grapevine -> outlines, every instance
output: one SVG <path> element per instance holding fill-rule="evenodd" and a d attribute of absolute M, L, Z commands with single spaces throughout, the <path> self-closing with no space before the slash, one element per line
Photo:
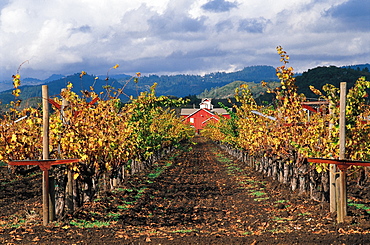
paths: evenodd
<path fill-rule="evenodd" d="M 311 86 L 311 90 L 318 95 L 322 101 L 327 101 L 327 105 L 323 104 L 317 113 L 308 115 L 301 105 L 308 101 L 303 94 L 298 94 L 293 69 L 287 66 L 290 58 L 280 45 L 277 52 L 283 65 L 276 69 L 276 74 L 281 83 L 281 87 L 273 89 L 268 88 L 268 92 L 275 94 L 276 104 L 263 107 L 256 104 L 247 87 L 243 86 L 236 90 L 235 97 L 242 105 L 235 107 L 237 118 L 237 126 L 235 130 L 238 134 L 228 134 L 230 126 L 226 121 L 222 120 L 208 127 L 205 134 L 212 139 L 241 149 L 251 156 L 268 156 L 283 159 L 288 163 L 294 162 L 299 163 L 308 157 L 338 158 L 339 154 L 339 106 L 339 89 L 329 84 L 325 85 L 321 91 Z M 370 132 L 369 115 L 369 107 L 365 102 L 366 89 L 370 88 L 370 83 L 362 76 L 349 91 L 347 95 L 346 116 L 346 130 L 347 138 L 346 145 L 347 159 L 366 161 L 370 160 L 369 146 L 370 142 L 367 136 Z M 320 164 L 314 166 L 319 173 L 328 167 Z M 258 111 L 260 115 L 253 114 L 252 111 Z"/>
<path fill-rule="evenodd" d="M 128 80 L 123 87 L 117 90 L 109 85 L 106 93 L 96 94 L 92 86 L 89 91 L 83 90 L 81 96 L 72 91 L 73 84 L 69 83 L 59 96 L 50 99 L 54 111 L 50 115 L 50 159 L 61 159 L 78 158 L 81 162 L 68 164 L 66 168 L 56 169 L 59 175 L 66 176 L 67 170 L 72 171 L 73 180 L 82 183 L 80 193 L 88 193 L 87 199 L 92 200 L 102 184 L 106 175 L 117 179 L 117 173 L 130 170 L 133 161 L 145 161 L 162 149 L 179 144 L 182 141 L 191 138 L 194 131 L 187 125 L 183 124 L 170 107 L 182 105 L 185 101 L 181 99 L 171 99 L 165 96 L 155 96 L 155 84 L 149 92 L 143 92 L 136 98 L 131 97 L 129 103 L 124 103 L 118 98 L 127 83 L 133 79 L 137 84 L 140 73 Z M 0 160 L 7 162 L 11 160 L 42 159 L 42 121 L 41 108 L 26 108 L 21 110 L 17 107 L 12 107 L 9 111 L 5 112 L 1 119 L 0 126 Z M 19 89 L 20 77 L 18 73 L 13 78 L 14 88 Z M 80 80 L 87 74 L 84 70 L 80 75 Z M 116 69 L 119 65 L 115 65 L 110 69 Z M 80 201 L 87 198 L 86 197 L 80 197 Z M 21 90 L 15 90 L 19 94 Z M 19 117 L 24 119 L 18 121 Z M 61 189 L 66 188 L 59 185 Z"/>

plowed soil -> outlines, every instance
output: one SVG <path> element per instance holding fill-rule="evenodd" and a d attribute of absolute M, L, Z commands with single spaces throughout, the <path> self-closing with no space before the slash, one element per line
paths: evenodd
<path fill-rule="evenodd" d="M 368 208 L 370 204 L 366 196 L 367 190 L 360 190 L 353 185 L 349 186 L 349 197 L 351 205 L 347 208 L 349 216 L 344 224 L 337 224 L 334 215 L 330 214 L 328 204 L 309 200 L 303 195 L 292 192 L 285 186 L 261 175 L 223 152 L 215 145 L 203 138 L 199 137 L 194 139 L 195 144 L 190 144 L 174 152 L 166 159 L 160 161 L 150 170 L 126 178 L 124 184 L 113 192 L 101 194 L 94 202 L 86 203 L 71 216 L 67 216 L 62 220 L 52 222 L 47 226 L 42 226 L 41 172 L 35 167 L 22 175 L 15 176 L 8 173 L 7 167 L 1 167 L 0 176 L 0 243 L 5 244 L 370 244 L 370 226 Z"/>

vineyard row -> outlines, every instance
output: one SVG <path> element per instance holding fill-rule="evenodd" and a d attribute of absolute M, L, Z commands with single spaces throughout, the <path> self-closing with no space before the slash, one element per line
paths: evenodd
<path fill-rule="evenodd" d="M 182 142 L 193 136 L 193 129 L 182 123 L 171 108 L 185 103 L 182 99 L 171 99 L 165 96 L 155 96 L 155 85 L 147 92 L 143 92 L 136 98 L 130 98 L 129 103 L 122 103 L 117 95 L 123 91 L 114 91 L 112 87 L 107 88 L 106 99 L 102 99 L 103 94 L 96 94 L 92 88 L 81 97 L 71 90 L 73 85 L 69 84 L 58 96 L 49 100 L 53 107 L 53 111 L 50 115 L 49 142 L 50 159 L 80 159 L 79 163 L 71 163 L 53 167 L 51 171 L 55 184 L 56 216 L 61 217 L 67 212 L 71 212 L 85 202 L 93 200 L 101 192 L 116 186 L 129 174 L 133 174 L 151 166 L 158 159 L 168 153 Z M 43 150 L 42 140 L 43 136 L 42 127 L 43 122 L 40 108 L 30 108 L 20 109 L 18 101 L 11 103 L 9 110 L 2 116 L 0 124 L 0 160 L 6 162 L 13 160 L 32 160 L 43 159 Z"/>
<path fill-rule="evenodd" d="M 271 104 L 263 106 L 257 104 L 247 86 L 243 85 L 236 89 L 235 97 L 240 104 L 235 106 L 230 120 L 224 120 L 211 124 L 203 131 L 203 135 L 227 147 L 230 152 L 234 151 L 243 159 L 247 158 L 257 170 L 290 185 L 292 190 L 298 189 L 302 192 L 310 193 L 311 197 L 317 200 L 328 200 L 327 195 L 329 183 L 328 178 L 329 166 L 324 163 L 308 163 L 306 159 L 311 158 L 339 159 L 340 155 L 339 119 L 340 115 L 340 89 L 330 84 L 326 85 L 319 89 L 310 86 L 311 90 L 317 95 L 319 101 L 311 102 L 304 95 L 298 93 L 292 66 L 287 68 L 289 57 L 282 48 L 278 47 L 278 52 L 284 65 L 275 69 L 282 86 L 278 88 L 267 88 L 269 93 L 275 94 L 275 100 Z M 346 136 L 344 158 L 349 160 L 370 161 L 370 107 L 367 100 L 367 91 L 370 87 L 370 82 L 366 81 L 365 77 L 360 77 L 352 88 L 346 93 L 345 122 L 345 132 Z M 361 185 L 367 177 L 366 167 L 353 166 L 348 170 L 350 176 L 358 178 Z M 310 102 L 313 106 L 308 111 L 307 106 Z"/>

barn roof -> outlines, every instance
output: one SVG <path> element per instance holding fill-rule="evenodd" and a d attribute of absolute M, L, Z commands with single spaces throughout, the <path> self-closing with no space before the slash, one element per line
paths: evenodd
<path fill-rule="evenodd" d="M 186 108 L 182 108 L 180 114 L 180 115 L 185 116 L 192 114 L 198 110 L 200 109 L 198 108 L 199 109 L 192 108 L 190 109 Z"/>
<path fill-rule="evenodd" d="M 185 119 L 190 117 L 191 116 L 195 114 L 199 111 L 203 111 L 201 110 L 208 112 L 211 116 L 215 115 L 214 113 L 209 110 L 203 108 L 201 109 L 193 109 L 193 112 L 190 114 L 181 114 L 182 116 L 186 116 L 186 117 Z"/>
<path fill-rule="evenodd" d="M 225 109 L 221 108 L 215 108 L 212 110 L 211 111 L 216 114 L 225 115 L 229 114 Z"/>
<path fill-rule="evenodd" d="M 201 109 L 197 108 L 198 109 L 190 108 L 192 109 L 186 108 L 182 108 L 180 114 L 182 116 L 188 116 L 192 114 L 193 114 L 199 110 Z M 221 108 L 215 108 L 209 111 L 214 114 L 225 115 L 229 114 L 225 109 Z"/>

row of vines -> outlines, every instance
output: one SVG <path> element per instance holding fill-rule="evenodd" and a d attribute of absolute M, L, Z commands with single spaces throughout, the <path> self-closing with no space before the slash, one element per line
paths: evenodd
<path fill-rule="evenodd" d="M 155 83 L 148 92 L 143 92 L 135 98 L 131 97 L 128 103 L 123 103 L 118 97 L 124 91 L 107 85 L 105 93 L 97 94 L 92 87 L 81 96 L 72 91 L 73 84 L 69 83 L 60 94 L 49 99 L 52 109 L 49 134 L 50 140 L 50 159 L 69 159 L 78 158 L 81 162 L 54 166 L 52 172 L 55 179 L 56 193 L 56 213 L 59 218 L 66 213 L 66 197 L 71 194 L 74 207 L 80 206 L 83 202 L 93 200 L 99 192 L 113 188 L 129 174 L 133 174 L 150 166 L 153 162 L 184 141 L 193 136 L 193 130 L 187 125 L 183 124 L 175 114 L 173 108 L 184 103 L 183 99 L 171 99 L 165 96 L 155 96 Z M 9 110 L 2 115 L 0 123 L 0 160 L 6 162 L 13 160 L 31 160 L 42 159 L 42 108 L 28 108 L 20 109 L 20 101 L 16 100 L 9 105 Z M 19 94 L 20 77 L 18 73 L 12 78 L 15 89 L 13 93 L 17 98 Z M 138 82 L 139 73 L 131 79 Z M 86 73 L 82 72 L 80 76 L 82 80 Z M 65 194 L 69 188 L 73 193 Z"/>
<path fill-rule="evenodd" d="M 261 106 L 257 104 L 247 86 L 243 85 L 237 89 L 235 95 L 239 104 L 234 106 L 234 112 L 231 120 L 222 120 L 209 126 L 202 134 L 221 144 L 225 148 L 243 160 L 249 162 L 252 167 L 261 172 L 291 186 L 292 190 L 297 190 L 301 192 L 310 194 L 313 199 L 322 200 L 328 200 L 329 183 L 328 176 L 328 164 L 313 164 L 306 161 L 306 157 L 338 159 L 339 155 L 339 89 L 330 83 L 319 89 L 310 86 L 311 90 L 318 95 L 320 103 L 316 103 L 318 107 L 316 113 L 306 110 L 303 105 L 308 101 L 304 95 L 297 92 L 293 68 L 288 66 L 289 57 L 280 45 L 277 50 L 283 65 L 276 69 L 277 76 L 281 82 L 281 88 L 268 88 L 268 92 L 274 94 L 276 98 L 273 103 L 267 106 Z M 365 90 L 370 88 L 370 82 L 366 81 L 364 77 L 360 77 L 352 88 L 347 92 L 346 105 L 346 159 L 366 161 L 370 161 L 370 107 L 366 101 L 367 94 Z M 357 177 L 360 186 L 366 177 L 366 168 L 360 167 L 354 167 L 350 169 L 352 177 Z M 267 87 L 267 83 L 262 83 Z"/>

